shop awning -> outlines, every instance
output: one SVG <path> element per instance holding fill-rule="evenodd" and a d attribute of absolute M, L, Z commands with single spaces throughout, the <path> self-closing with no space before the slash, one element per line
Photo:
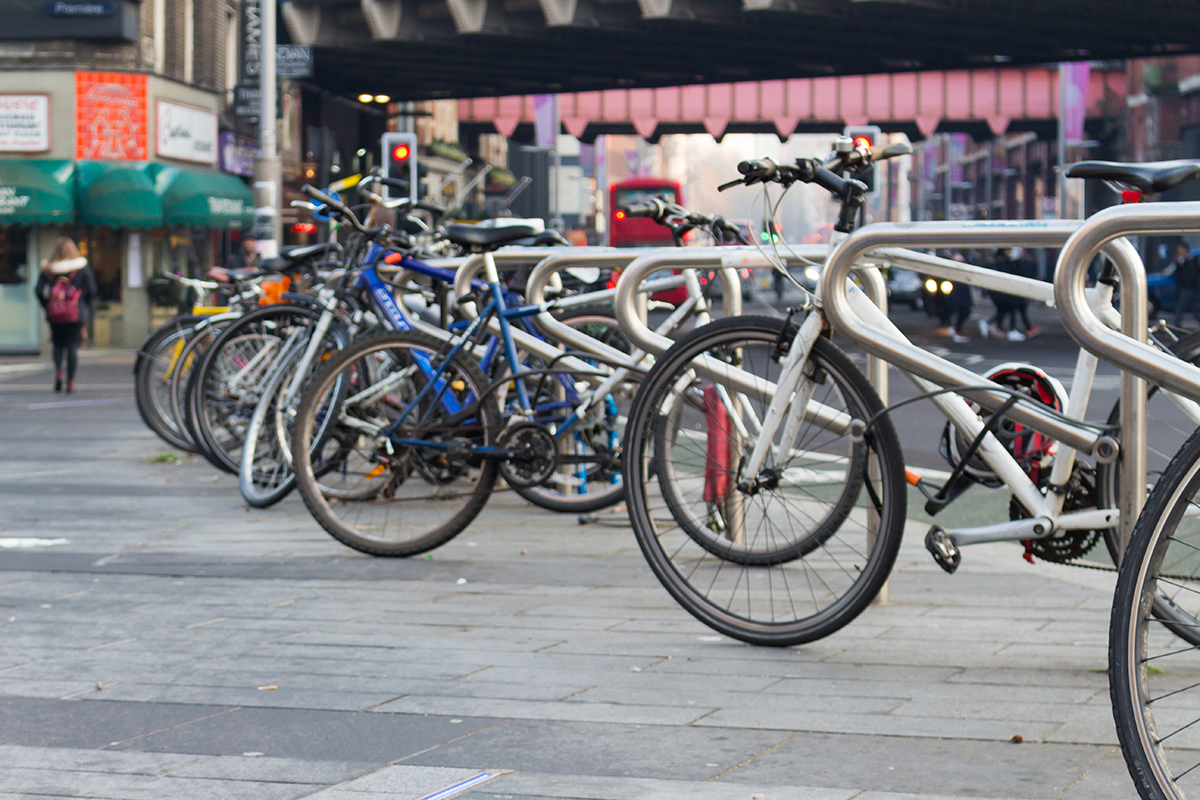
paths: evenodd
<path fill-rule="evenodd" d="M 149 172 L 150 165 L 145 162 L 117 161 L 78 161 L 77 219 L 80 224 L 103 225 L 115 227 L 161 227 L 163 223 L 163 208 Z"/>
<path fill-rule="evenodd" d="M 71 224 L 74 220 L 74 188 L 75 166 L 73 162 L 62 160 L 0 160 L 0 225 L 24 225 Z"/>
<path fill-rule="evenodd" d="M 226 173 L 208 172 L 156 165 L 155 187 L 162 201 L 164 220 L 167 225 L 180 225 L 219 229 L 249 228 L 253 221 L 253 192 L 237 177 Z"/>

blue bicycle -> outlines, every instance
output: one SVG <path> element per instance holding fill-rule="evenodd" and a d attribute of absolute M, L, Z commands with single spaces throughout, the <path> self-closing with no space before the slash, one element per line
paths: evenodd
<path fill-rule="evenodd" d="M 306 388 L 295 413 L 291 445 L 297 486 L 314 517 L 331 535 L 351 547 L 375 555 L 400 556 L 416 554 L 438 546 L 462 531 L 482 509 L 501 474 L 511 488 L 524 492 L 554 483 L 558 492 L 585 494 L 599 487 L 607 505 L 622 492 L 615 394 L 637 377 L 637 372 L 610 368 L 598 355 L 564 354 L 545 363 L 532 363 L 514 336 L 514 327 L 541 311 L 541 306 L 515 306 L 499 275 L 490 250 L 513 235 L 505 229 L 477 229 L 470 244 L 485 251 L 485 279 L 474 284 L 482 312 L 452 338 L 417 330 L 397 330 L 364 338 L 335 354 Z M 389 317 L 400 312 L 374 267 L 358 273 L 376 308 Z M 406 256 L 396 266 L 429 276 L 430 266 Z M 498 357 L 504 366 L 490 379 L 478 361 L 481 354 L 485 361 Z M 345 214 L 342 204 L 305 187 L 312 197 Z M 494 337 L 487 323 L 498 322 Z"/>

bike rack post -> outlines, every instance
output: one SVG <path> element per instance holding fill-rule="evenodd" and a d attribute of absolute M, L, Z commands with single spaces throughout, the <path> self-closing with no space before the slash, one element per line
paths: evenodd
<path fill-rule="evenodd" d="M 1160 235 L 1200 231 L 1200 201 L 1124 205 L 1102 210 L 1085 221 L 1063 246 L 1056 267 L 1054 286 L 1059 311 L 1076 343 L 1122 369 L 1122 498 L 1120 536 L 1122 549 L 1126 545 L 1145 498 L 1145 434 L 1146 392 L 1143 378 L 1193 399 L 1200 399 L 1200 368 L 1146 345 L 1146 286 L 1144 268 L 1130 242 L 1117 238 L 1129 235 Z M 1120 275 L 1122 331 L 1117 332 L 1104 325 L 1087 303 L 1084 288 L 1088 264 L 1102 248 L 1114 261 Z M 1140 442 L 1138 447 L 1128 447 L 1130 439 Z"/>

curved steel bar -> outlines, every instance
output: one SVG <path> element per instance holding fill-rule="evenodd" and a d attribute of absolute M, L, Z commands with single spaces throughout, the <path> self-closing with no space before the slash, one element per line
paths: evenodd
<path fill-rule="evenodd" d="M 1131 270 L 1126 263 L 1136 260 L 1136 252 L 1127 241 L 1111 241 L 1128 234 L 1168 234 L 1200 231 L 1200 201 L 1116 206 L 1099 212 L 1088 219 L 1062 248 L 1055 272 L 1055 295 L 1059 312 L 1072 336 L 1081 346 L 1122 369 L 1194 399 L 1200 400 L 1200 369 L 1144 343 L 1145 319 L 1145 269 Z M 1110 258 L 1114 247 L 1123 252 L 1123 260 L 1114 259 L 1120 271 L 1123 321 L 1129 310 L 1142 315 L 1142 325 L 1132 330 L 1123 322 L 1121 334 L 1107 328 L 1087 304 L 1084 289 L 1087 266 L 1104 245 Z M 1121 270 L 1123 263 L 1129 271 Z"/>
<path fill-rule="evenodd" d="M 640 284 L 654 272 L 667 269 L 691 270 L 696 269 L 720 269 L 726 286 L 737 286 L 739 290 L 737 305 L 727 304 L 724 310 L 727 316 L 741 315 L 740 283 L 737 277 L 736 269 L 770 266 L 757 247 L 726 247 L 666 248 L 649 252 L 635 260 L 624 270 L 618 283 L 615 310 L 623 333 L 636 347 L 656 356 L 664 352 L 673 344 L 672 340 L 653 331 L 644 323 L 637 311 Z M 780 253 L 790 266 L 806 266 L 812 261 L 823 260 L 828 248 L 824 245 L 791 245 L 796 254 Z"/>
<path fill-rule="evenodd" d="M 1082 223 L 1076 221 L 1047 221 L 1015 222 L 994 221 L 988 222 L 880 223 L 864 227 L 845 239 L 830 256 L 820 286 L 825 312 L 835 330 L 868 353 L 879 357 L 907 372 L 948 388 L 986 384 L 976 373 L 937 357 L 911 343 L 893 326 L 887 329 L 868 324 L 854 309 L 846 280 L 857 259 L 875 256 L 876 251 L 899 245 L 920 247 L 984 246 L 988 247 L 1031 246 L 1059 247 Z M 1099 439 L 1098 435 L 1067 424 L 1030 404 L 1019 404 L 1005 413 L 1012 419 L 1046 433 L 1074 448 L 1090 453 Z M 962 395 L 988 409 L 997 409 L 1010 395 L 1001 391 L 967 391 Z M 963 276 L 980 276 L 980 268 L 963 265 Z M 946 267 L 946 276 L 951 277 L 953 269 Z"/>

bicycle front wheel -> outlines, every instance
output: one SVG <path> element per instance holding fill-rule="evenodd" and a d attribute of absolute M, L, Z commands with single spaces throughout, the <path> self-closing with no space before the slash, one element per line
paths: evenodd
<path fill-rule="evenodd" d="M 1137 522 L 1119 569 L 1110 626 L 1110 691 L 1114 715 L 1125 760 L 1142 799 L 1150 800 L 1200 795 L 1200 690 L 1200 649 L 1179 637 L 1180 620 L 1157 613 L 1164 591 L 1200 596 L 1200 459 L 1200 431 L 1193 434 L 1161 474 Z"/>
<path fill-rule="evenodd" d="M 312 515 L 330 535 L 356 550 L 378 556 L 408 556 L 431 550 L 459 534 L 483 509 L 497 480 L 498 461 L 482 457 L 480 448 L 490 447 L 500 429 L 500 416 L 493 400 L 482 395 L 488 382 L 479 368 L 465 357 L 444 365 L 441 375 L 436 373 L 444 343 L 426 334 L 411 331 L 383 334 L 363 339 L 338 354 L 307 388 L 298 407 L 291 443 L 296 482 Z M 316 434 L 322 424 L 327 428 L 323 435 Z"/>
<path fill-rule="evenodd" d="M 803 373 L 812 390 L 805 417 L 791 442 L 774 432 L 765 464 L 756 477 L 742 474 L 757 439 L 779 375 L 780 342 L 790 342 L 795 329 L 785 331 L 783 319 L 742 317 L 721 320 L 685 335 L 660 358 L 645 379 L 631 409 L 624 449 L 627 498 L 635 535 L 653 571 L 676 600 L 702 622 L 727 635 L 753 644 L 787 646 L 823 638 L 853 620 L 875 597 L 892 567 L 902 538 L 907 503 L 903 461 L 896 432 L 881 403 L 863 374 L 828 339 L 818 338 Z M 855 424 L 874 419 L 864 436 L 854 437 Z"/>

